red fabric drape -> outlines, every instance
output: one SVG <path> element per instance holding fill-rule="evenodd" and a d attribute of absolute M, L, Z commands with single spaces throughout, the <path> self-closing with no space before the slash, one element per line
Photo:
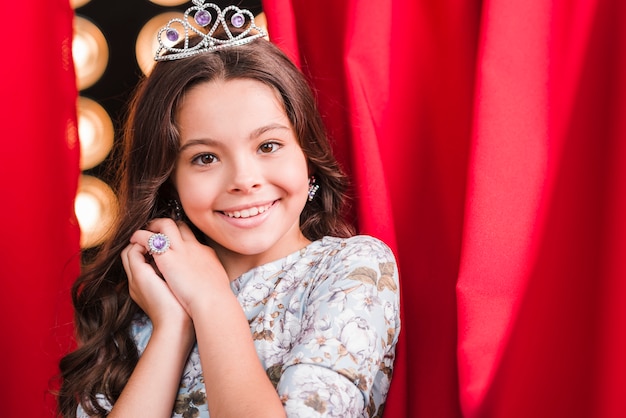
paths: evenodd
<path fill-rule="evenodd" d="M 620 417 L 626 409 L 623 393 L 626 377 L 626 260 L 626 24 L 626 5 L 619 0 L 460 0 L 316 1 L 264 0 L 271 36 L 310 74 L 340 159 L 355 179 L 355 212 L 360 230 L 386 240 L 398 254 L 403 291 L 404 323 L 395 376 L 386 417 Z M 2 75 L 4 140 L 0 158 L 3 234 L 0 244 L 2 358 L 2 416 L 52 416 L 53 401 L 48 391 L 60 354 L 68 349 L 70 331 L 66 289 L 77 273 L 78 229 L 72 211 L 78 173 L 74 78 L 71 63 L 71 11 L 66 0 L 54 0 L 44 3 L 1 3 L 1 16 L 21 16 L 25 19 L 5 19 L 4 34 L 19 34 L 3 59 Z"/>
<path fill-rule="evenodd" d="M 263 0 L 272 39 L 292 55 L 311 78 L 341 161 L 356 181 L 356 213 L 360 230 L 386 240 L 398 254 L 403 294 L 403 332 L 395 378 L 386 413 L 387 417 L 621 417 L 626 407 L 623 392 L 626 382 L 626 333 L 623 325 L 626 317 L 626 91 L 626 5 L 619 0 L 473 0 L 314 1 Z"/>
<path fill-rule="evenodd" d="M 1 2 L 0 13 L 3 18 L 3 30 L 7 35 L 0 72 L 0 83 L 3 100 L 0 115 L 2 130 L 2 149 L 0 153 L 0 217 L 2 221 L 0 245 L 0 277 L 2 288 L 0 292 L 0 329 L 2 333 L 0 348 L 1 373 L 0 378 L 0 415 L 7 418 L 54 416 L 55 402 L 50 390 L 54 388 L 58 359 L 69 347 L 72 330 L 67 288 L 78 272 L 79 231 L 74 217 L 73 206 L 79 172 L 78 164 L 79 150 L 76 123 L 76 90 L 71 51 L 73 13 L 67 0 L 52 0 L 45 2 Z"/>

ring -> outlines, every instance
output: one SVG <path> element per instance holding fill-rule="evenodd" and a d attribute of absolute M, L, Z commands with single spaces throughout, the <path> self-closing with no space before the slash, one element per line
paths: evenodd
<path fill-rule="evenodd" d="M 164 234 L 160 233 L 156 233 L 151 235 L 148 241 L 148 245 L 150 254 L 161 254 L 165 252 L 169 249 L 170 245 L 170 241 L 168 237 Z"/>

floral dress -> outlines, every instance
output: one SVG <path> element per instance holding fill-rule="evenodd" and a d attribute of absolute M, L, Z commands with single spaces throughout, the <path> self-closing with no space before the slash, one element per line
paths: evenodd
<path fill-rule="evenodd" d="M 232 282 L 231 287 L 247 317 L 258 356 L 283 403 L 289 418 L 317 417 L 381 417 L 391 378 L 396 344 L 400 328 L 398 272 L 394 256 L 388 247 L 376 238 L 360 235 L 346 239 L 329 237 L 313 242 L 306 247 L 281 259 L 252 269 Z M 209 417 L 205 387 L 212 385 L 203 378 L 197 344 L 193 349 L 184 370 L 172 417 Z M 152 331 L 150 320 L 144 316 L 133 321 L 132 332 L 140 353 L 145 349 Z"/>

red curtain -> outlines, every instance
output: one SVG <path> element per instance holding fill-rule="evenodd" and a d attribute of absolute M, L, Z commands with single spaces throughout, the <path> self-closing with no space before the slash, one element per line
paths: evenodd
<path fill-rule="evenodd" d="M 271 37 L 310 75 L 339 157 L 355 180 L 355 213 L 360 231 L 385 239 L 395 250 L 399 260 L 403 297 L 403 334 L 386 417 L 622 417 L 626 408 L 626 269 L 626 4 L 620 0 L 430 0 L 313 1 L 263 0 Z"/>
<path fill-rule="evenodd" d="M 272 37 L 309 73 L 341 161 L 355 179 L 355 214 L 360 230 L 386 240 L 398 254 L 403 292 L 403 333 L 386 417 L 621 417 L 626 409 L 626 331 L 626 5 L 620 0 L 427 0 L 315 1 L 263 0 Z M 72 210 L 79 170 L 75 108 L 76 90 L 71 62 L 71 10 L 66 0 L 44 2 L 3 2 L 0 11 L 5 20 L 2 32 L 12 37 L 5 51 L 1 73 L 3 145 L 0 158 L 3 234 L 0 244 L 2 386 L 0 390 L 3 417 L 53 416 L 54 401 L 50 394 L 59 357 L 70 345 L 71 317 L 66 290 L 78 271 L 78 229 Z"/>
<path fill-rule="evenodd" d="M 2 221 L 0 245 L 0 329 L 2 333 L 0 348 L 1 373 L 0 380 L 0 414 L 4 417 L 53 417 L 55 405 L 52 394 L 59 356 L 69 348 L 72 330 L 67 288 L 78 272 L 79 230 L 74 216 L 73 205 L 79 172 L 79 150 L 76 120 L 76 90 L 71 51 L 73 13 L 67 0 L 52 0 L 44 2 L 3 1 L 0 6 L 0 15 L 4 17 L 2 29 L 6 36 L 0 72 L 2 147 L 0 151 L 0 217 Z"/>

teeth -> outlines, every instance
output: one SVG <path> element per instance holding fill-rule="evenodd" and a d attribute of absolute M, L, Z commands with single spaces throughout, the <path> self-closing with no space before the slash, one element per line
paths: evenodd
<path fill-rule="evenodd" d="M 248 208 L 250 209 L 245 209 L 240 211 L 228 212 L 224 212 L 228 217 L 235 218 L 246 218 L 258 215 L 258 214 L 263 213 L 271 206 L 266 204 L 266 206 L 256 207 Z"/>

